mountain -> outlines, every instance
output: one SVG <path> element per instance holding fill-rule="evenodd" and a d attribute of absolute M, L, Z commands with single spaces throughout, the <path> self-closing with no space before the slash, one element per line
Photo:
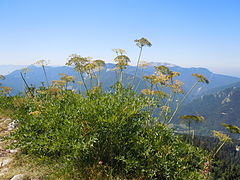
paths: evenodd
<path fill-rule="evenodd" d="M 211 83 L 207 84 L 199 83 L 193 91 L 190 96 L 191 98 L 195 98 L 202 95 L 207 94 L 209 94 L 212 89 L 218 89 L 219 90 L 223 88 L 223 86 L 227 86 L 232 84 L 235 83 L 240 82 L 240 78 L 229 76 L 214 73 L 205 68 L 193 68 L 195 67 L 190 68 L 186 68 L 171 64 L 167 63 L 158 63 L 154 62 L 156 63 L 150 63 L 151 65 L 147 67 L 144 71 L 144 74 L 149 75 L 155 72 L 154 66 L 158 66 L 163 65 L 168 67 L 173 71 L 179 72 L 181 75 L 178 79 L 185 83 L 184 86 L 184 91 L 188 91 L 196 81 L 196 78 L 192 76 L 192 73 L 197 73 L 201 74 L 206 77 L 209 81 Z M 126 69 L 126 73 L 134 75 L 136 67 L 134 66 L 130 66 Z M 140 70 L 138 74 L 137 72 L 137 75 L 140 79 L 142 76 L 142 74 Z"/>
<path fill-rule="evenodd" d="M 194 95 L 201 95 L 207 93 L 208 93 L 208 91 L 214 88 L 219 88 L 225 85 L 228 85 L 236 82 L 240 82 L 240 78 L 233 77 L 214 73 L 205 68 L 185 68 L 177 67 L 171 69 L 173 70 L 181 73 L 182 77 L 181 76 L 183 82 L 187 82 L 189 84 L 186 84 L 187 89 L 189 89 L 196 80 L 195 77 L 192 77 L 191 74 L 194 73 L 202 74 L 204 76 L 208 79 L 210 83 L 208 85 L 200 83 L 199 84 L 196 88 L 194 92 L 193 91 Z"/>
<path fill-rule="evenodd" d="M 222 123 L 231 124 L 233 125 L 240 126 L 240 83 L 236 83 L 235 86 L 225 89 L 213 94 L 208 95 L 204 95 L 183 106 L 180 112 L 179 111 L 179 116 L 182 115 L 187 114 L 191 115 L 194 114 L 199 114 L 205 117 L 206 122 L 192 125 L 197 129 L 198 129 L 198 133 L 204 135 L 210 135 L 212 130 L 219 130 L 228 133 L 226 129 L 220 124 Z M 175 120 L 175 124 L 179 124 L 179 120 Z M 235 136 L 232 137 L 240 138 L 237 135 Z"/>
<path fill-rule="evenodd" d="M 31 65 L 32 66 L 28 66 L 29 70 L 24 77 L 29 86 L 39 87 L 40 86 L 41 86 L 43 82 L 46 86 L 46 81 L 42 67 L 35 66 Z M 1 81 L 2 85 L 3 86 L 13 87 L 12 95 L 14 95 L 18 94 L 23 91 L 25 86 L 23 81 L 20 75 L 21 70 L 17 70 L 5 76 L 6 79 Z M 59 72 L 60 73 L 65 73 L 65 74 L 74 76 L 76 79 L 76 81 L 81 81 L 81 79 L 78 74 L 72 67 L 64 66 L 60 66 L 56 67 L 46 66 L 45 69 L 46 69 L 48 81 L 50 82 L 53 80 L 59 80 L 60 78 Z M 110 70 L 116 65 L 112 64 L 108 64 L 105 68 L 105 69 L 101 71 L 101 81 L 103 85 L 103 89 L 107 89 L 111 86 L 116 82 L 117 76 L 116 72 Z M 123 77 L 126 81 L 128 79 L 132 79 L 132 75 L 127 74 L 125 73 Z M 90 83 L 89 79 L 86 79 L 87 86 L 90 86 Z M 137 80 L 140 81 L 139 77 Z"/>
<path fill-rule="evenodd" d="M 9 74 L 14 71 L 20 69 L 25 68 L 23 67 L 27 67 L 24 65 L 0 65 L 0 73 L 1 75 L 5 75 Z"/>
<path fill-rule="evenodd" d="M 206 93 L 210 90 L 215 88 L 219 88 L 225 85 L 229 85 L 233 83 L 240 82 L 240 78 L 228 76 L 217 74 L 211 72 L 207 69 L 203 68 L 186 68 L 171 64 L 167 63 L 160 63 L 152 62 L 149 66 L 144 69 L 144 75 L 149 75 L 155 72 L 154 66 L 164 65 L 168 67 L 173 71 L 180 72 L 181 76 L 178 79 L 185 83 L 184 88 L 185 91 L 189 90 L 196 81 L 196 78 L 192 76 L 192 73 L 198 73 L 204 75 L 211 82 L 207 85 L 200 82 L 191 95 L 191 98 L 195 98 Z M 13 88 L 13 94 L 16 94 L 24 90 L 23 89 L 24 85 L 20 75 L 20 70 L 17 70 L 7 75 L 6 74 L 6 79 L 2 82 L 4 86 L 8 86 Z M 107 89 L 116 82 L 117 78 L 117 73 L 111 70 L 115 67 L 115 64 L 107 63 L 105 67 L 101 72 L 101 80 L 104 89 Z M 59 73 L 64 73 L 68 75 L 72 75 L 78 78 L 78 75 L 72 67 L 62 66 L 55 67 L 47 66 L 46 70 L 49 81 L 56 80 L 60 79 Z M 41 81 L 46 83 L 44 76 L 43 71 L 41 67 L 33 66 L 29 66 L 30 71 L 26 75 L 26 80 L 30 86 L 31 84 L 37 87 L 41 85 Z M 136 66 L 128 66 L 124 71 L 123 81 L 126 83 L 131 81 L 134 75 L 136 70 Z M 145 88 L 146 88 L 144 84 L 142 79 L 143 75 L 141 68 L 139 68 L 137 75 L 136 84 L 139 84 L 139 90 Z M 88 83 L 89 85 L 89 80 L 86 80 Z"/>

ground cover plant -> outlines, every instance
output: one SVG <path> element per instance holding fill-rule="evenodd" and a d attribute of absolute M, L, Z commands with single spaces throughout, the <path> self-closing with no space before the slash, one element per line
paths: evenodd
<path fill-rule="evenodd" d="M 13 109 L 9 116 L 19 125 L 8 139 L 13 140 L 12 147 L 21 148 L 21 153 L 40 158 L 40 159 L 62 163 L 73 179 L 143 179 L 201 179 L 210 177 L 209 167 L 205 164 L 211 162 L 206 152 L 184 141 L 174 133 L 174 129 L 170 128 L 169 124 L 176 115 L 182 103 L 198 83 L 208 83 L 207 79 L 199 74 L 193 74 L 196 78 L 196 82 L 186 94 L 181 88 L 183 83 L 176 79 L 180 74 L 164 66 L 155 67 L 156 71 L 153 75 L 144 76 L 148 87 L 138 94 L 135 75 L 124 87 L 123 78 L 124 71 L 130 60 L 123 49 L 113 49 L 118 54 L 115 59 L 116 65 L 114 69 L 118 75 L 119 79 L 109 91 L 102 91 L 100 77 L 101 69 L 105 63 L 101 60 L 94 60 L 88 57 L 82 57 L 78 55 L 71 55 L 66 65 L 74 66 L 80 77 L 73 77 L 66 74 L 60 74 L 60 80 L 54 81 L 49 85 L 44 61 L 41 61 L 46 82 L 39 88 L 30 87 L 22 74 L 22 76 L 26 89 L 25 94 L 21 96 L 10 97 L 9 91 L 1 96 L 1 101 L 9 100 L 5 108 Z M 137 66 L 140 66 L 141 49 L 146 45 L 151 47 L 151 43 L 144 38 L 135 41 L 140 48 L 140 52 Z M 175 101 L 178 93 L 184 94 L 182 99 Z M 87 78 L 91 82 L 89 87 L 86 83 Z M 152 114 L 158 112 L 158 117 Z"/>

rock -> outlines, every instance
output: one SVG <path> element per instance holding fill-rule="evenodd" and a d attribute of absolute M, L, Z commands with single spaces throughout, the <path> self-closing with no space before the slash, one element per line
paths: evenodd
<path fill-rule="evenodd" d="M 2 167 L 7 165 L 14 159 L 10 158 L 5 158 L 1 160 L 0 163 L 0 167 Z"/>
<path fill-rule="evenodd" d="M 9 149 L 5 151 L 8 153 L 12 153 L 13 154 L 18 152 L 18 149 Z M 1 149 L 0 148 L 0 150 L 1 150 Z"/>
<path fill-rule="evenodd" d="M 13 149 L 8 151 L 11 153 L 17 153 L 19 151 L 17 149 Z"/>
<path fill-rule="evenodd" d="M 11 121 L 13 122 L 9 123 L 8 127 L 8 131 L 11 131 L 17 127 L 17 122 L 15 121 Z"/>
<path fill-rule="evenodd" d="M 19 174 L 14 176 L 10 179 L 13 180 L 28 180 L 29 179 L 26 175 L 22 174 Z"/>

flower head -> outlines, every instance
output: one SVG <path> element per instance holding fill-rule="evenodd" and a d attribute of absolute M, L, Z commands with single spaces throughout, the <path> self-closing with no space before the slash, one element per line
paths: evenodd
<path fill-rule="evenodd" d="M 42 113 L 39 111 L 34 111 L 27 114 L 30 114 L 28 115 L 38 116 Z"/>
<path fill-rule="evenodd" d="M 156 70 L 158 74 L 162 74 L 166 75 L 170 73 L 170 69 L 167 67 L 162 65 L 160 66 L 156 66 L 154 67 Z"/>
<path fill-rule="evenodd" d="M 141 92 L 145 95 L 154 95 L 154 91 L 149 89 L 143 89 Z"/>
<path fill-rule="evenodd" d="M 27 67 L 24 68 L 23 69 L 22 67 L 21 72 L 25 74 L 31 70 Z"/>
<path fill-rule="evenodd" d="M 205 120 L 203 116 L 195 115 L 182 115 L 184 116 L 180 116 L 179 119 L 188 120 L 195 120 L 196 122 L 200 122 Z"/>
<path fill-rule="evenodd" d="M 85 67 L 89 62 L 90 64 L 90 60 L 93 58 L 89 57 L 80 57 L 82 56 L 75 54 L 73 54 L 69 56 L 68 61 L 66 64 L 68 66 L 75 66 L 74 69 L 79 72 L 81 72 L 85 71 Z"/>
<path fill-rule="evenodd" d="M 152 47 L 151 46 L 153 45 L 145 38 L 140 38 L 142 39 L 138 39 L 133 42 L 136 42 L 136 45 L 141 48 L 144 46 Z"/>
<path fill-rule="evenodd" d="M 102 60 L 95 60 L 92 62 L 95 66 L 99 71 L 102 67 L 106 66 L 105 65 L 105 62 Z"/>
<path fill-rule="evenodd" d="M 231 141 L 231 139 L 228 135 L 224 134 L 223 133 L 219 131 L 213 130 L 212 133 L 213 131 L 213 136 L 217 137 L 220 141 L 227 141 L 225 142 Z"/>
<path fill-rule="evenodd" d="M 117 61 L 116 68 L 117 69 L 125 69 L 128 65 L 129 61 L 130 63 L 130 58 L 128 56 L 124 55 L 118 55 L 114 60 L 116 63 Z"/>
<path fill-rule="evenodd" d="M 207 78 L 200 74 L 194 73 L 193 72 L 192 76 L 196 77 L 199 82 L 207 83 L 208 85 L 209 81 Z"/>
<path fill-rule="evenodd" d="M 66 85 L 66 81 L 64 80 L 52 80 L 52 86 L 55 87 L 61 87 L 65 85 Z"/>
<path fill-rule="evenodd" d="M 46 66 L 49 64 L 49 61 L 45 60 L 39 60 L 34 63 L 35 65 Z"/>
<path fill-rule="evenodd" d="M 66 82 L 74 82 L 75 79 L 74 76 L 68 76 L 68 75 L 64 73 L 62 73 L 58 74 L 62 76 L 60 79 Z"/>
<path fill-rule="evenodd" d="M 222 125 L 228 129 L 231 133 L 236 133 L 240 134 L 240 128 L 236 126 L 223 123 Z"/>
<path fill-rule="evenodd" d="M 121 54 L 120 55 L 126 54 L 126 51 L 124 49 L 116 48 L 117 49 L 112 49 L 117 55 Z"/>

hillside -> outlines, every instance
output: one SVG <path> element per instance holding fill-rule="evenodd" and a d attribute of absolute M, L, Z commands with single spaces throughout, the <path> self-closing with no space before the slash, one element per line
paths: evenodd
<path fill-rule="evenodd" d="M 226 129 L 221 125 L 221 123 L 225 123 L 239 126 L 240 122 L 240 118 L 239 114 L 240 108 L 240 87 L 238 86 L 235 86 L 225 89 L 213 94 L 201 96 L 200 98 L 196 99 L 182 107 L 181 111 L 180 111 L 179 115 L 188 114 L 194 114 L 198 113 L 203 116 L 205 117 L 206 121 L 205 123 L 197 124 L 195 124 L 195 128 L 199 129 L 200 130 L 199 134 L 210 134 L 212 129 L 213 130 L 220 130 L 227 133 Z M 238 138 L 238 136 L 234 137 Z"/>

